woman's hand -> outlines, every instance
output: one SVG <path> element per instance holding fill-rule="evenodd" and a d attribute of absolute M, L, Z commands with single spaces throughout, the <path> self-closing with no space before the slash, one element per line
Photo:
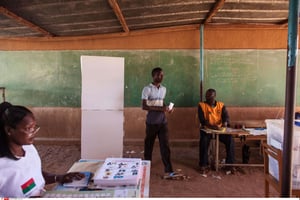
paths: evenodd
<path fill-rule="evenodd" d="M 74 180 L 80 180 L 85 177 L 85 175 L 81 173 L 77 172 L 70 172 L 72 173 L 68 173 L 63 175 L 58 176 L 58 177 L 57 181 L 63 184 L 64 183 L 69 183 L 73 181 Z"/>

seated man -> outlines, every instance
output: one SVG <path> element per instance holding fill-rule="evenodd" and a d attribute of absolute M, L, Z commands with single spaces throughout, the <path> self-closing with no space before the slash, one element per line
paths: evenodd
<path fill-rule="evenodd" d="M 198 114 L 199 120 L 201 127 L 213 129 L 217 130 L 227 126 L 229 123 L 229 116 L 225 106 L 223 102 L 216 101 L 216 91 L 213 89 L 208 89 L 206 92 L 206 101 L 198 103 Z M 205 173 L 208 169 L 208 149 L 212 135 L 207 133 L 200 129 L 199 153 L 199 164 L 201 173 Z M 234 143 L 233 139 L 231 135 L 222 135 L 218 136 L 220 141 L 225 144 L 226 152 L 226 164 L 230 164 L 234 163 Z"/>

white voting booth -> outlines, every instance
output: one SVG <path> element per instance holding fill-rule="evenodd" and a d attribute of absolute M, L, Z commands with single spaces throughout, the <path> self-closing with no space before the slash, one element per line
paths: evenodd
<path fill-rule="evenodd" d="M 124 58 L 120 57 L 83 56 L 81 56 L 82 86 L 81 107 L 82 111 L 81 122 L 81 159 L 104 159 L 108 157 L 121 157 L 123 149 L 123 127 L 124 117 L 123 113 L 124 103 Z"/>

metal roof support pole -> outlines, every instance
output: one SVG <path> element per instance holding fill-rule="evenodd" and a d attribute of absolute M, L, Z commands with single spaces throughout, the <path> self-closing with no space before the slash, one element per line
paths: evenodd
<path fill-rule="evenodd" d="M 204 65 L 203 67 L 204 60 L 203 62 L 204 54 L 204 43 L 203 45 L 204 38 L 203 40 L 204 36 L 204 26 L 202 23 L 200 26 L 200 101 L 204 100 L 203 99 L 202 97 L 203 95 L 203 83 L 204 77 L 203 79 L 204 73 Z"/>
<path fill-rule="evenodd" d="M 289 3 L 288 29 L 288 37 L 287 58 L 286 81 L 285 106 L 285 112 L 284 121 L 285 119 L 284 128 L 283 147 L 282 170 L 281 168 L 282 174 L 281 197 L 291 197 L 291 176 L 292 150 L 293 130 L 294 118 L 295 102 L 296 68 L 297 59 L 298 43 L 298 24 L 299 18 L 298 20 L 299 6 L 299 0 L 290 0 Z"/>

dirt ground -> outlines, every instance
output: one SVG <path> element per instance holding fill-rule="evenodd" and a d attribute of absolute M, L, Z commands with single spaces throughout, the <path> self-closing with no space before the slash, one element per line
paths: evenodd
<path fill-rule="evenodd" d="M 159 147 L 156 143 L 153 154 L 153 160 L 151 164 L 150 189 L 149 197 L 196 197 L 200 198 L 209 197 L 229 197 L 233 198 L 238 197 L 248 197 L 253 198 L 260 197 L 264 197 L 264 188 L 263 167 L 237 167 L 237 171 L 233 174 L 228 174 L 228 176 L 224 170 L 215 171 L 211 171 L 204 176 L 199 173 L 197 165 L 198 163 L 198 146 L 171 146 L 171 156 L 174 170 L 180 170 L 190 178 L 186 180 L 165 180 L 160 177 L 163 175 L 163 167 L 159 151 Z M 56 173 L 64 173 L 71 167 L 73 163 L 80 159 L 80 145 L 66 145 L 62 146 L 54 145 L 36 145 L 42 159 L 43 167 L 45 171 Z M 143 146 L 131 146 L 124 146 L 124 157 L 143 157 Z M 254 146 L 255 147 L 251 147 L 251 154 L 249 163 L 263 163 L 262 155 L 259 154 L 259 148 Z M 241 148 L 236 146 L 236 158 L 237 162 L 241 162 Z M 278 193 L 272 188 L 270 188 L 271 197 L 278 197 Z M 221 145 L 220 158 L 224 158 L 224 152 Z"/>

